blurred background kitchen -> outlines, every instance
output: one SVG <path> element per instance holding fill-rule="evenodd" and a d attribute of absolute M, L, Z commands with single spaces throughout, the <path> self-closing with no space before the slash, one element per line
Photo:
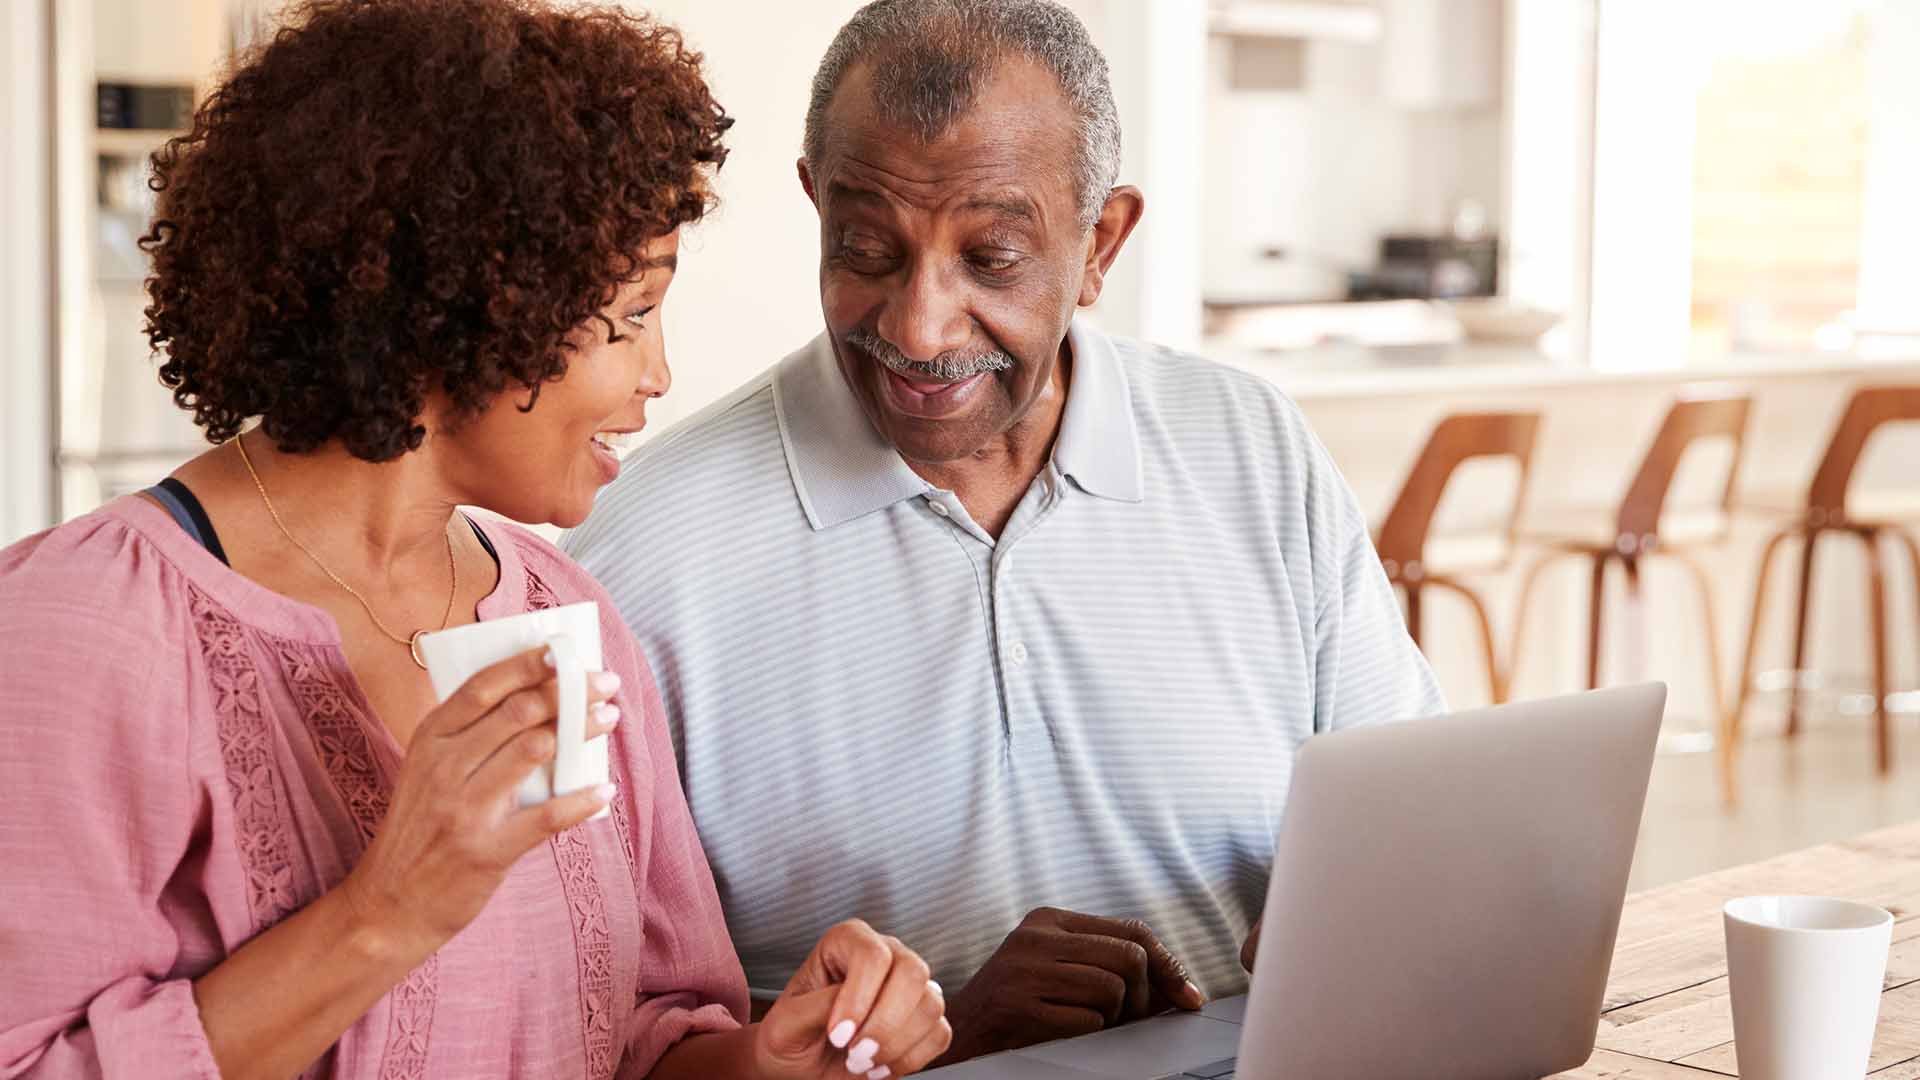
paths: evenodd
<path fill-rule="evenodd" d="M 1920 545 L 1920 422 L 1920 323 L 1920 2 L 1884 0 L 1069 0 L 1109 55 L 1126 135 L 1122 181 L 1144 188 L 1149 211 L 1092 317 L 1110 330 L 1205 353 L 1269 379 L 1300 402 L 1381 530 L 1382 555 L 1453 703 L 1462 706 L 1652 676 L 1673 683 L 1672 713 L 1635 881 L 1643 886 L 1920 815 Z M 233 50 L 272 32 L 273 0 L 6 0 L 0 32 L 0 351 L 0 544 L 151 483 L 204 444 L 157 383 L 141 329 L 146 156 L 184 125 Z M 738 121 L 719 183 L 723 209 L 689 236 L 666 322 L 675 389 L 653 412 L 655 432 L 696 411 L 818 332 L 817 225 L 793 173 L 807 88 L 816 61 L 855 0 L 662 0 L 642 6 L 678 24 L 705 54 L 718 97 Z M 1778 532 L 1772 576 L 1761 583 L 1761 547 Z"/>

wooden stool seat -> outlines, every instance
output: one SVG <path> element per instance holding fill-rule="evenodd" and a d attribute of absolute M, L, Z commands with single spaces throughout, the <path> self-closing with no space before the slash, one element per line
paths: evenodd
<path fill-rule="evenodd" d="M 1428 535 L 1424 551 L 1425 570 L 1430 575 L 1453 577 L 1499 572 L 1511 563 L 1515 549 L 1515 538 L 1503 531 L 1475 531 L 1449 531 Z"/>
<path fill-rule="evenodd" d="M 1782 492 L 1772 492 L 1744 495 L 1738 503 L 1738 510 L 1759 516 L 1791 520 L 1808 525 L 1837 528 L 1920 526 L 1920 486 L 1913 490 L 1885 490 L 1851 493 L 1837 514 L 1828 508 L 1809 507 L 1806 496 Z"/>
<path fill-rule="evenodd" d="M 1539 525 L 1523 524 L 1520 537 L 1524 542 L 1588 554 L 1606 550 L 1618 550 L 1626 540 L 1618 529 L 1617 509 L 1591 506 L 1547 506 L 1528 513 L 1527 522 L 1538 521 Z M 1699 508 L 1687 510 L 1668 510 L 1661 515 L 1652 538 L 1655 545 L 1671 550 L 1716 545 L 1725 539 L 1730 531 L 1732 516 L 1720 508 Z M 1640 551 L 1646 540 L 1636 536 L 1633 540 L 1635 552 Z"/>

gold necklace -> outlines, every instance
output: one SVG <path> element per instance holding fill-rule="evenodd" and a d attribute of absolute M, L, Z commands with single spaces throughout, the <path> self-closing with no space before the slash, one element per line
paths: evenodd
<path fill-rule="evenodd" d="M 419 639 L 428 629 L 422 628 L 406 638 L 396 634 L 382 621 L 362 594 L 328 568 L 315 553 L 290 532 L 277 512 L 239 436 L 235 436 L 232 440 L 272 519 L 286 539 L 305 554 L 325 576 L 356 599 L 374 624 L 385 636 L 397 643 L 406 646 L 414 663 L 424 670 L 426 665 L 419 649 Z M 457 567 L 450 533 L 446 533 L 446 539 L 451 586 L 446 609 L 439 629 L 447 628 L 458 589 Z"/>

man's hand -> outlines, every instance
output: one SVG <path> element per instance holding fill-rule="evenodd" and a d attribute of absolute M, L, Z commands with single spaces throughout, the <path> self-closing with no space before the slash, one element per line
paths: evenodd
<path fill-rule="evenodd" d="M 949 1053 L 935 1064 L 950 1064 L 989 1053 L 1087 1033 L 1175 1008 L 1198 1010 L 1206 1001 L 1180 962 L 1140 920 L 1112 919 L 1043 907 L 1030 912 L 974 977 L 948 1000 L 947 1014 L 955 1035 Z"/>
<path fill-rule="evenodd" d="M 1258 949 L 1263 919 L 1256 921 L 1243 945 L 1240 955 L 1240 961 L 1247 972 L 1253 972 Z"/>

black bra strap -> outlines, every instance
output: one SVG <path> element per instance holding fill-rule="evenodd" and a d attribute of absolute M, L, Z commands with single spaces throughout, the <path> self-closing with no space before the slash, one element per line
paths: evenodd
<path fill-rule="evenodd" d="M 201 503 L 188 487 L 173 477 L 167 477 L 144 492 L 166 508 L 183 530 L 211 554 L 225 564 L 230 564 L 217 535 Z"/>
<path fill-rule="evenodd" d="M 475 520 L 468 516 L 467 520 L 478 541 L 497 566 L 500 560 L 497 552 L 493 544 Z"/>

